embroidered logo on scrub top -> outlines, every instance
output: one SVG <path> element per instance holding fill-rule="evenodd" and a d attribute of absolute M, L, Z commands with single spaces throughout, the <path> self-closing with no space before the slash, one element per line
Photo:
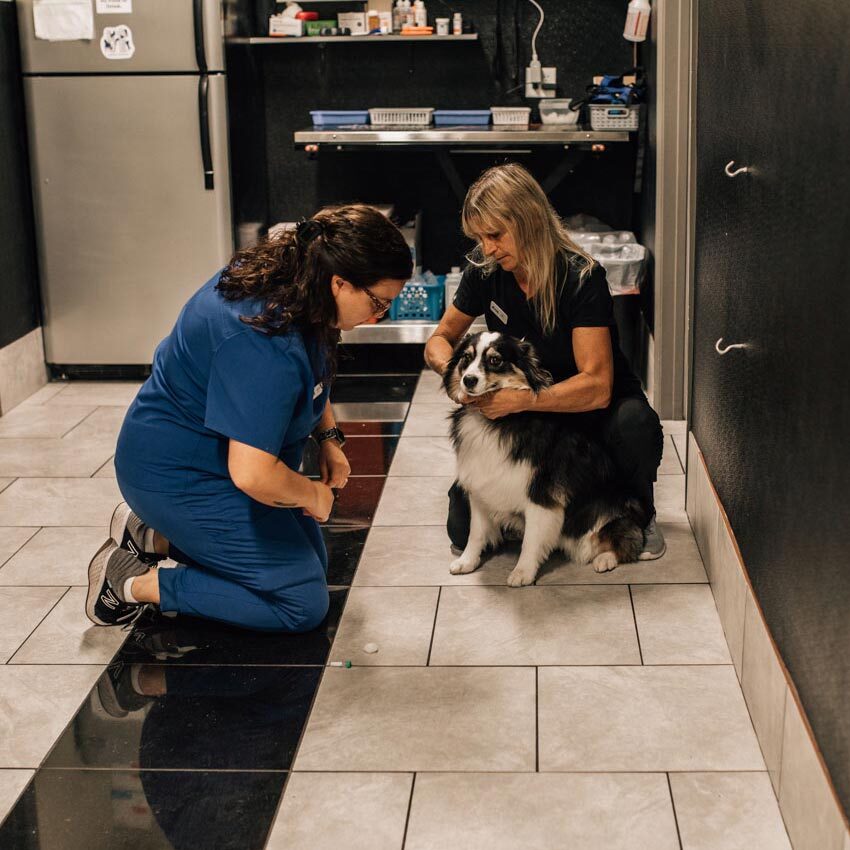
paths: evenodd
<path fill-rule="evenodd" d="M 508 321 L 508 316 L 494 301 L 490 301 L 490 310 L 506 325 Z"/>
<path fill-rule="evenodd" d="M 313 400 L 317 399 L 321 395 L 323 391 L 323 383 L 321 382 L 316 384 L 313 391 Z"/>

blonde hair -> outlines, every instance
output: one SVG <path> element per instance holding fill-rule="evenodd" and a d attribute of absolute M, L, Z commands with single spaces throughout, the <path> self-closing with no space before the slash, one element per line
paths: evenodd
<path fill-rule="evenodd" d="M 518 268 L 527 280 L 530 300 L 545 335 L 553 333 L 557 319 L 558 297 L 567 279 L 570 263 L 579 268 L 579 286 L 595 265 L 595 261 L 572 240 L 539 183 L 521 165 L 510 163 L 493 167 L 484 172 L 467 192 L 462 211 L 462 225 L 465 235 L 474 239 L 483 231 L 500 231 L 507 228 L 513 236 L 519 253 Z M 466 258 L 488 276 L 498 266 L 494 258 L 484 256 L 480 243 Z M 559 256 L 564 258 L 563 276 L 558 280 L 557 268 Z"/>

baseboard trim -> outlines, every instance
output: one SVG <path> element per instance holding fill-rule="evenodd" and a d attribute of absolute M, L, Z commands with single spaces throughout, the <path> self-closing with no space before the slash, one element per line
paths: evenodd
<path fill-rule="evenodd" d="M 48 374 L 45 362 L 42 332 L 43 328 L 39 327 L 0 349 L 0 416 L 7 413 L 46 384 L 48 380 Z"/>
<path fill-rule="evenodd" d="M 850 850 L 850 835 L 847 820 L 801 702 L 799 694 L 769 630 L 728 518 L 711 480 L 705 460 L 691 431 L 688 438 L 686 508 L 703 560 L 735 667 L 790 839 L 795 850 Z"/>

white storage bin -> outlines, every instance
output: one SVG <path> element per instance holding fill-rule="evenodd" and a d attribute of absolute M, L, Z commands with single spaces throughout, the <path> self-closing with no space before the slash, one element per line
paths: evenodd
<path fill-rule="evenodd" d="M 369 108 L 370 122 L 373 125 L 416 126 L 430 126 L 434 108 Z"/>
<path fill-rule="evenodd" d="M 624 130 L 633 131 L 638 129 L 639 123 L 640 105 L 606 104 L 589 104 L 591 126 L 593 130 Z"/>
<path fill-rule="evenodd" d="M 566 99 L 541 99 L 539 108 L 542 122 L 546 124 L 571 125 L 575 126 L 578 122 L 580 110 L 572 111 L 569 109 L 570 99 Z"/>
<path fill-rule="evenodd" d="M 609 289 L 612 295 L 628 294 L 639 291 L 643 277 L 646 252 L 646 248 L 638 243 L 598 244 L 586 247 L 591 256 L 605 268 Z"/>
<path fill-rule="evenodd" d="M 528 125 L 531 111 L 531 107 L 505 107 L 491 106 L 492 119 L 493 125 L 504 125 L 523 126 Z"/>
<path fill-rule="evenodd" d="M 598 245 L 602 246 L 629 243 L 636 243 L 636 239 L 633 233 L 629 231 L 569 231 L 570 235 L 577 243 L 583 247 L 589 248 Z"/>

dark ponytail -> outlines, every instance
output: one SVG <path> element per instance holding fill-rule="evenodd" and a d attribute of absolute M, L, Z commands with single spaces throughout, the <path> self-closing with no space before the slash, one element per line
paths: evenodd
<path fill-rule="evenodd" d="M 337 319 L 336 303 L 331 290 L 331 280 L 336 274 L 358 288 L 368 287 L 384 279 L 407 280 L 412 272 L 412 261 L 409 249 L 397 227 L 375 208 L 363 204 L 324 208 L 292 230 L 237 253 L 221 274 L 217 289 L 227 301 L 258 299 L 264 302 L 259 314 L 242 317 L 242 321 L 267 334 L 282 334 L 293 328 L 316 337 L 326 355 L 326 376 L 331 378 L 335 370 L 339 331 L 334 325 Z"/>

